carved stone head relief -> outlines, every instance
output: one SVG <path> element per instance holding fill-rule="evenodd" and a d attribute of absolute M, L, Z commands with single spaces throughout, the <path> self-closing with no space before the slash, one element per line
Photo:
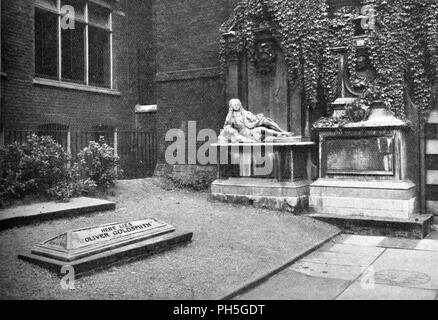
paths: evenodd
<path fill-rule="evenodd" d="M 262 41 L 256 43 L 255 52 L 255 65 L 257 72 L 264 74 L 268 74 L 272 72 L 275 68 L 277 58 L 277 54 L 275 48 L 276 47 L 274 41 L 270 40 Z"/>

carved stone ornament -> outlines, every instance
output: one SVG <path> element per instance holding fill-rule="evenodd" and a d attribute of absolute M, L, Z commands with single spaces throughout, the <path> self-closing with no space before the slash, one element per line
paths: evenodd
<path fill-rule="evenodd" d="M 365 91 L 368 88 L 372 85 L 376 77 L 376 73 L 370 64 L 367 55 L 360 55 L 357 60 L 357 67 L 355 71 L 348 77 L 346 82 L 347 90 L 354 96 L 361 96 Z"/>
<path fill-rule="evenodd" d="M 227 61 L 234 61 L 238 60 L 239 56 L 237 52 L 237 41 L 233 34 L 231 33 L 225 35 L 225 45 L 226 43 L 225 50 L 225 57 Z"/>
<path fill-rule="evenodd" d="M 256 43 L 255 52 L 255 65 L 257 72 L 264 74 L 268 74 L 272 72 L 275 68 L 277 56 L 275 49 L 275 42 L 267 40 L 269 41 L 261 41 Z"/>
<path fill-rule="evenodd" d="M 353 122 L 357 122 L 366 121 L 369 117 L 371 111 L 371 107 L 358 103 L 352 103 L 354 104 L 347 105 L 346 108 L 346 115 L 348 116 L 349 120 Z"/>

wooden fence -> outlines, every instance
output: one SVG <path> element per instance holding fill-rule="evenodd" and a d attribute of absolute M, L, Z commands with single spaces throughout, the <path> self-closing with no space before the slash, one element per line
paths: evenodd
<path fill-rule="evenodd" d="M 73 162 L 77 160 L 78 153 L 86 147 L 90 141 L 98 141 L 103 136 L 107 144 L 114 148 L 115 153 L 120 159 L 120 165 L 117 169 L 121 179 L 133 179 L 151 177 L 154 173 L 157 160 L 157 138 L 155 132 L 133 131 L 115 131 L 111 132 L 93 131 L 79 131 L 55 130 L 40 132 L 29 130 L 12 130 L 4 129 L 2 143 L 6 145 L 15 142 L 22 143 L 26 141 L 28 136 L 35 133 L 39 135 L 51 136 L 70 154 Z"/>

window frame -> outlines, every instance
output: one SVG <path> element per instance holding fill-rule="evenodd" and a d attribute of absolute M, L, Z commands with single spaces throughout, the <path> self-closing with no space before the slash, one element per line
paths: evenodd
<path fill-rule="evenodd" d="M 62 5 L 62 0 L 53 0 L 56 4 L 56 11 L 39 4 L 38 0 L 35 1 L 34 11 L 37 9 L 42 10 L 57 15 L 58 20 L 57 31 L 58 48 L 57 49 L 57 75 L 56 79 L 47 75 L 36 74 L 34 70 L 34 75 L 35 79 L 41 79 L 54 80 L 59 83 L 72 84 L 77 84 L 82 86 L 114 90 L 114 74 L 113 51 L 113 19 L 114 11 L 110 8 L 106 6 L 100 5 L 94 1 L 84 0 L 84 21 L 78 19 L 78 23 L 83 23 L 85 28 L 84 33 L 84 52 L 85 50 L 84 59 L 84 69 L 85 81 L 81 82 L 66 79 L 62 77 L 62 26 L 61 26 L 63 15 L 61 11 Z M 103 30 L 108 33 L 109 39 L 109 85 L 102 84 L 90 83 L 90 69 L 89 65 L 90 61 L 89 52 L 89 26 Z M 90 22 L 89 17 L 89 5 L 91 2 L 93 6 L 95 6 L 109 11 L 108 16 L 108 27 L 103 27 L 97 24 Z"/>

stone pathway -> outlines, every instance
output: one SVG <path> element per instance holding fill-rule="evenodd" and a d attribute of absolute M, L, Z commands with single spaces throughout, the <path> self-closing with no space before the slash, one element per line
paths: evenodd
<path fill-rule="evenodd" d="M 319 299 L 328 300 L 336 299 L 343 300 L 385 300 L 389 299 L 402 300 L 410 299 L 429 300 L 435 300 L 438 296 L 438 242 L 433 234 L 430 239 L 423 240 L 347 235 L 342 235 L 315 252 L 309 255 L 250 291 L 235 298 L 245 300 L 268 300 L 272 299 L 285 300 Z"/>

